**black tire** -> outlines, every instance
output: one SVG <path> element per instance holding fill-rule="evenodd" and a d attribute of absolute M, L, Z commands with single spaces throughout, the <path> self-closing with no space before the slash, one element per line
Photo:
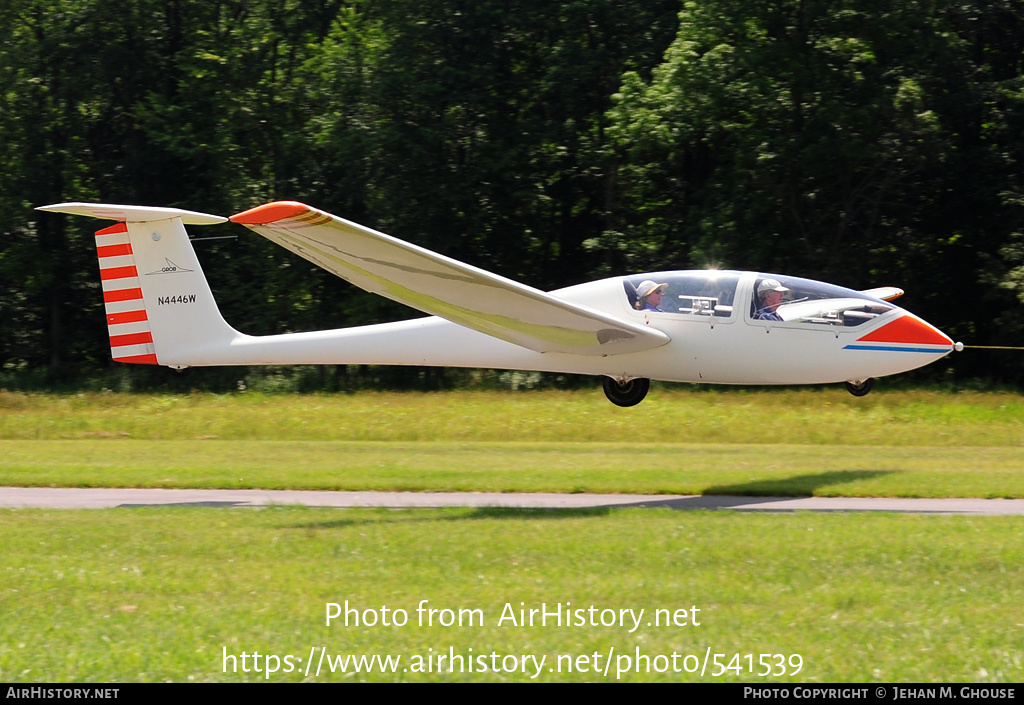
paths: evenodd
<path fill-rule="evenodd" d="M 630 407 L 639 404 L 646 396 L 650 387 L 650 380 L 646 378 L 635 378 L 622 383 L 610 377 L 603 377 L 603 388 L 607 398 L 614 404 L 623 407 Z"/>
<path fill-rule="evenodd" d="M 874 382 L 874 378 L 868 378 L 858 385 L 848 381 L 845 384 L 848 391 L 853 395 L 859 397 L 865 396 L 872 390 Z"/>

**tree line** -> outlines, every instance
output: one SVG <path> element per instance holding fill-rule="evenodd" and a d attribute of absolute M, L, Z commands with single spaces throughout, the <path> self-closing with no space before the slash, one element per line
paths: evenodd
<path fill-rule="evenodd" d="M 170 206 L 226 215 L 275 199 L 298 200 L 542 289 L 554 289 L 604 275 L 713 266 L 787 273 L 859 288 L 893 284 L 907 289 L 906 306 L 966 343 L 1024 345 L 1024 6 L 1017 0 L 700 0 L 55 0 L 4 0 L 0 10 L 0 217 L 0 370 L 9 375 L 42 371 L 85 374 L 111 366 L 93 243 L 96 222 L 33 212 L 33 206 L 73 200 Z M 255 334 L 348 326 L 403 317 L 400 306 L 350 287 L 238 226 L 220 226 L 236 238 L 195 244 L 225 316 L 238 329 Z M 1021 381 L 1024 365 L 1017 356 L 977 355 L 956 360 L 956 374 Z"/>

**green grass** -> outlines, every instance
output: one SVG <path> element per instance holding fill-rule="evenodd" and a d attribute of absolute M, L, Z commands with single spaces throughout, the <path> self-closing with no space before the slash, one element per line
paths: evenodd
<path fill-rule="evenodd" d="M 94 486 L 523 491 L 817 495 L 1023 497 L 1024 486 L 1024 396 L 1004 393 L 893 392 L 857 399 L 838 389 L 765 391 L 661 389 L 635 409 L 612 407 L 599 392 L 380 394 L 317 396 L 88 394 L 65 396 L 0 393 L 0 484 L 40 486 Z"/>
<path fill-rule="evenodd" d="M 935 497 L 1024 497 L 1024 449 L 992 447 L 975 448 L 893 447 L 689 444 L 519 443 L 212 441 L 191 444 L 178 441 L 88 441 L 0 441 L 0 484 L 24 486 L 226 488 L 362 490 L 627 493 Z"/>
<path fill-rule="evenodd" d="M 804 662 L 800 674 L 760 681 L 1020 681 L 1024 676 L 1021 604 L 1024 600 L 1024 524 L 1019 519 L 841 514 L 764 515 L 646 510 L 579 511 L 226 509 L 151 508 L 130 510 L 0 512 L 0 539 L 4 547 L 0 593 L 0 681 L 58 681 L 263 680 L 262 674 L 222 673 L 223 653 L 291 654 L 306 660 L 313 645 L 329 653 L 419 654 L 446 652 L 548 655 L 548 666 L 560 654 L 677 654 L 760 654 L 799 654 Z M 504 605 L 538 607 L 540 603 L 646 611 L 638 630 L 599 626 L 497 626 Z M 405 609 L 411 617 L 406 627 L 325 626 L 325 603 L 347 601 L 360 609 Z M 414 610 L 422 599 L 435 608 L 482 609 L 484 625 L 418 627 Z M 521 674 L 312 675 L 309 680 L 529 680 Z M 699 626 L 647 627 L 652 609 L 688 609 L 697 606 Z M 630 674 L 623 680 L 737 680 L 735 672 L 716 679 L 707 674 Z M 614 680 L 614 662 L 608 675 L 543 673 L 540 680 Z M 270 680 L 299 681 L 299 673 L 278 673 Z M 739 680 L 760 680 L 744 672 Z"/>
<path fill-rule="evenodd" d="M 362 393 L 353 395 L 270 395 L 242 393 L 229 395 L 150 395 L 116 394 L 41 395 L 0 392 L 0 439 L 23 440 L 135 439 L 140 440 L 211 440 L 424 441 L 557 441 L 644 443 L 806 444 L 1024 447 L 1024 395 L 1007 393 L 877 392 L 860 400 L 835 387 L 800 390 L 737 390 L 695 387 L 693 391 L 657 389 L 640 405 L 626 410 L 609 404 L 600 392 L 543 392 Z"/>
<path fill-rule="evenodd" d="M 313 646 L 330 654 L 402 655 L 404 669 L 415 655 L 446 653 L 546 656 L 545 670 L 562 658 L 615 653 L 609 674 L 541 672 L 540 681 L 613 681 L 619 655 L 679 656 L 719 653 L 745 667 L 747 654 L 800 654 L 801 672 L 763 679 L 751 673 L 629 673 L 622 680 L 778 682 L 1021 681 L 1024 676 L 1024 521 L 1015 517 L 958 517 L 831 513 L 762 514 L 634 509 L 584 511 L 241 509 L 170 507 L 82 511 L 0 510 L 0 682 L 263 681 L 263 674 L 222 671 L 224 653 L 291 655 L 302 670 Z M 1005 393 L 882 392 L 857 400 L 840 390 L 658 390 L 634 410 L 613 407 L 597 392 L 291 395 L 35 395 L 0 393 L 0 484 L 26 485 L 627 492 L 1024 497 L 1024 396 Z M 641 628 L 496 625 L 504 606 L 568 603 L 577 608 L 646 609 Z M 411 622 L 404 627 L 324 626 L 325 604 L 347 600 L 361 609 L 407 609 Z M 309 680 L 530 680 L 520 673 L 437 673 L 310 674 Z M 436 608 L 482 609 L 485 625 L 419 627 L 414 612 L 421 599 Z M 700 608 L 700 626 L 647 627 L 651 610 Z M 274 674 L 273 681 L 303 680 L 294 672 Z"/>

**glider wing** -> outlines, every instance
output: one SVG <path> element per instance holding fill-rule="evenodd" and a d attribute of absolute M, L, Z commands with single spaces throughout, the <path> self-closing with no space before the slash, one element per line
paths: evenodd
<path fill-rule="evenodd" d="M 670 337 L 658 330 L 638 325 L 562 299 L 296 202 L 270 203 L 232 216 L 229 220 L 246 226 L 261 235 L 363 289 L 517 345 L 540 352 L 555 352 L 600 356 L 642 351 L 666 344 Z"/>

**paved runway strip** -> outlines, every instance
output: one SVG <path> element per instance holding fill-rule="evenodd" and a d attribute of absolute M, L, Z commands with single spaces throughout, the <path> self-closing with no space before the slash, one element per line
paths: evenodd
<path fill-rule="evenodd" d="M 804 511 L 870 511 L 986 515 L 1024 515 L 1024 499 L 986 499 L 970 498 L 936 499 L 814 497 L 755 497 L 605 494 L 372 492 L 368 491 L 335 492 L 329 491 L 181 489 L 103 488 L 48 488 L 0 487 L 0 508 L 59 508 L 64 509 L 169 506 L 249 507 L 275 505 L 297 505 L 323 507 L 373 507 L 396 508 L 491 507 L 549 509 L 570 509 L 639 506 L 681 509 L 722 509 L 777 512 Z"/>

